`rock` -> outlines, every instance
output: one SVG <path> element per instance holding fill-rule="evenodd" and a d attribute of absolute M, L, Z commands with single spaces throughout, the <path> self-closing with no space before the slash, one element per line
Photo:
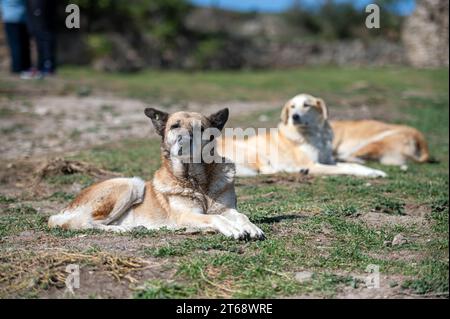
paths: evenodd
<path fill-rule="evenodd" d="M 399 286 L 397 285 L 399 284 L 395 281 L 390 281 L 389 283 L 389 287 L 392 288 Z"/>
<path fill-rule="evenodd" d="M 312 278 L 313 274 L 312 272 L 306 271 L 300 271 L 302 272 L 298 272 L 295 274 L 295 278 L 298 282 L 303 283 L 310 280 Z"/>
<path fill-rule="evenodd" d="M 411 65 L 418 67 L 434 67 L 449 66 L 449 2 L 446 0 L 422 0 L 417 3 L 416 11 L 405 21 L 402 32 L 402 37 L 407 57 Z"/>
<path fill-rule="evenodd" d="M 393 239 L 392 242 L 392 246 L 399 246 L 408 243 L 408 241 L 406 237 L 401 234 L 397 234 Z"/>
<path fill-rule="evenodd" d="M 30 230 L 26 231 L 24 231 L 19 234 L 20 237 L 29 238 L 34 236 L 34 231 Z"/>
<path fill-rule="evenodd" d="M 385 241 L 384 240 L 383 245 L 388 247 L 392 245 L 392 242 L 387 240 L 388 241 Z"/>

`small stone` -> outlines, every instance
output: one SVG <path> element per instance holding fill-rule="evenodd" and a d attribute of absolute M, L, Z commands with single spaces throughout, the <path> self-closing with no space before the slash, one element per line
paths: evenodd
<path fill-rule="evenodd" d="M 298 272 L 295 274 L 295 278 L 298 282 L 303 283 L 310 280 L 312 278 L 313 274 L 312 272 L 306 271 L 300 271 L 302 272 Z"/>
<path fill-rule="evenodd" d="M 399 286 L 397 285 L 399 284 L 395 281 L 390 281 L 389 283 L 389 287 L 392 288 Z"/>
<path fill-rule="evenodd" d="M 408 166 L 406 165 L 401 165 L 400 168 L 402 171 L 407 171 L 408 170 Z"/>
<path fill-rule="evenodd" d="M 392 242 L 392 246 L 399 246 L 408 243 L 408 241 L 406 237 L 401 234 L 397 234 L 393 239 Z"/>
<path fill-rule="evenodd" d="M 22 237 L 32 237 L 34 235 L 34 231 L 24 231 L 22 232 L 21 232 L 19 236 Z"/>

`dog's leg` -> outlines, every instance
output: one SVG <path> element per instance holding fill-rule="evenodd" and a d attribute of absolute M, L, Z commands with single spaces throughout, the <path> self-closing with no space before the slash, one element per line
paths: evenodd
<path fill-rule="evenodd" d="M 100 184 L 86 193 L 82 193 L 75 200 L 76 205 L 72 205 L 59 214 L 51 216 L 48 223 L 49 227 L 61 227 L 67 229 L 83 229 L 96 228 L 106 230 L 116 230 L 114 226 L 110 229 L 103 227 L 116 221 L 134 205 L 141 202 L 144 198 L 145 184 L 140 178 L 120 178 L 106 181 Z"/>
<path fill-rule="evenodd" d="M 373 178 L 380 177 L 385 177 L 388 175 L 382 171 L 374 169 L 361 165 L 353 163 L 338 163 L 335 165 L 331 165 L 315 164 L 309 168 L 309 173 L 313 175 L 349 175 L 367 177 Z"/>
<path fill-rule="evenodd" d="M 224 212 L 225 213 L 220 214 L 235 224 L 237 224 L 239 228 L 242 228 L 248 234 L 250 238 L 264 239 L 265 237 L 264 232 L 250 221 L 248 217 L 234 209 L 229 209 Z"/>
<path fill-rule="evenodd" d="M 228 237 L 231 237 L 237 239 L 244 239 L 248 237 L 246 229 L 237 223 L 233 222 L 221 215 L 217 215 L 213 214 L 210 215 L 193 212 L 182 212 L 184 213 L 179 213 L 174 221 L 176 225 L 176 228 L 180 228 L 199 229 L 206 230 L 213 229 L 219 232 Z"/>
<path fill-rule="evenodd" d="M 365 164 L 366 162 L 366 161 L 360 158 L 352 156 L 344 158 L 338 157 L 338 161 L 340 161 L 350 163 Z"/>
<path fill-rule="evenodd" d="M 95 222 L 91 222 L 87 224 L 84 229 L 96 229 L 104 231 L 108 231 L 120 233 L 128 231 L 129 229 L 125 227 L 114 225 L 106 225 Z"/>
<path fill-rule="evenodd" d="M 406 158 L 401 154 L 384 154 L 380 159 L 380 163 L 384 165 L 388 165 L 401 166 L 406 164 Z"/>
<path fill-rule="evenodd" d="M 145 193 L 145 183 L 142 179 L 135 177 L 128 179 L 129 187 L 126 192 L 121 195 L 114 206 L 113 210 L 111 212 L 105 220 L 100 222 L 104 225 L 108 225 L 119 219 L 129 208 L 143 201 Z"/>

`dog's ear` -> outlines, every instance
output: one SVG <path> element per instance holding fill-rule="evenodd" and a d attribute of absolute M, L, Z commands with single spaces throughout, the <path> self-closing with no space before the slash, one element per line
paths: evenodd
<path fill-rule="evenodd" d="M 164 132 L 167 120 L 168 120 L 169 116 L 169 114 L 162 111 L 157 110 L 153 108 L 146 108 L 144 112 L 146 116 L 150 118 L 157 132 L 160 136 L 164 136 Z"/>
<path fill-rule="evenodd" d="M 289 115 L 289 112 L 290 102 L 287 102 L 283 107 L 281 113 L 280 118 L 283 124 L 287 124 Z"/>
<path fill-rule="evenodd" d="M 220 130 L 222 130 L 226 123 L 228 119 L 229 115 L 229 109 L 227 108 L 225 108 L 209 116 L 208 118 L 211 124 L 211 126 L 216 128 Z"/>
<path fill-rule="evenodd" d="M 319 109 L 323 116 L 324 120 L 327 120 L 329 115 L 328 112 L 328 107 L 326 105 L 325 101 L 321 98 L 315 98 L 316 100 L 316 105 L 318 109 Z"/>

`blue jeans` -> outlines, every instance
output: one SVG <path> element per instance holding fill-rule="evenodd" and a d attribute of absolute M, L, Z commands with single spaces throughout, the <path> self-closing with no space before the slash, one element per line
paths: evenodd
<path fill-rule="evenodd" d="M 53 73 L 56 68 L 56 27 L 55 23 L 56 9 L 56 0 L 27 0 L 27 17 L 29 30 L 36 42 L 38 54 L 37 68 L 42 72 L 49 73 Z"/>
<path fill-rule="evenodd" d="M 8 45 L 10 50 L 11 62 L 11 72 L 15 73 L 19 73 L 23 71 L 29 70 L 31 68 L 30 47 L 30 40 L 28 31 L 26 23 L 5 23 L 4 27 L 6 34 Z"/>

